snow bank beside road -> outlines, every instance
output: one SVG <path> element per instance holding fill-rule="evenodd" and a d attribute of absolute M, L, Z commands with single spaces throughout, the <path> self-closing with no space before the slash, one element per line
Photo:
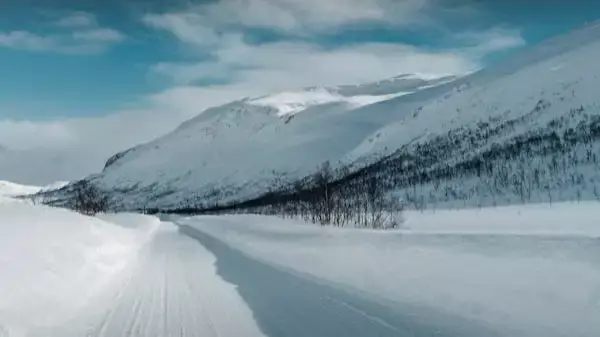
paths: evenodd
<path fill-rule="evenodd" d="M 69 211 L 41 206 L 34 206 L 24 202 L 6 198 L 0 200 L 0 336 L 4 332 L 11 336 L 27 335 L 27 332 L 40 327 L 57 325 L 77 314 L 78 309 L 84 306 L 116 275 L 131 261 L 159 223 L 158 219 L 133 215 L 106 216 L 106 220 L 83 216 Z"/>
<path fill-rule="evenodd" d="M 600 329 L 600 247 L 596 230 L 592 225 L 592 220 L 600 218 L 600 207 L 591 203 L 578 205 L 533 206 L 428 214 L 408 213 L 407 230 L 381 232 L 315 227 L 298 222 L 257 216 L 198 217 L 178 220 L 179 224 L 191 226 L 251 256 L 267 263 L 356 290 L 373 297 L 400 302 L 429 306 L 481 322 L 507 336 L 545 337 L 558 336 L 597 336 Z M 504 221 L 507 230 L 499 226 Z"/>

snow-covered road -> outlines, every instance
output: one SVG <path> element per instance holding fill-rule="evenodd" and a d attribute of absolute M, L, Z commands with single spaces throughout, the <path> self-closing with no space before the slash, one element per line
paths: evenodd
<path fill-rule="evenodd" d="M 596 220 L 600 209 L 595 203 L 577 205 L 533 206 L 425 214 L 410 213 L 405 228 L 397 231 L 379 231 L 316 227 L 297 221 L 257 216 L 208 216 L 176 220 L 190 236 L 194 236 L 217 257 L 217 271 L 221 277 L 236 285 L 264 331 L 273 336 L 282 335 L 276 324 L 291 326 L 297 322 L 308 325 L 315 336 L 326 335 L 321 329 L 349 329 L 333 331 L 340 335 L 370 335 L 428 336 L 597 337 L 600 331 L 600 250 Z M 286 311 L 299 310 L 289 322 L 276 319 Z M 352 327 L 347 321 L 361 321 L 360 327 Z M 275 303 L 281 298 L 285 298 L 279 311 Z M 336 326 L 336 317 L 344 317 L 340 326 Z M 365 314 L 362 319 L 353 316 L 352 312 Z"/>
<path fill-rule="evenodd" d="M 178 227 L 169 222 L 163 222 L 131 268 L 112 298 L 98 301 L 82 311 L 83 315 L 67 327 L 43 332 L 38 335 L 111 337 L 115 336 L 132 337 L 198 336 L 206 337 L 247 336 L 297 337 L 302 336 L 324 337 L 333 336 L 363 337 L 368 336 L 447 336 L 466 337 L 495 336 L 495 332 L 462 319 L 420 308 L 398 305 L 354 294 L 330 284 L 258 261 L 189 226 Z"/>
<path fill-rule="evenodd" d="M 82 315 L 66 328 L 56 329 L 50 333 L 57 336 L 132 337 L 166 337 L 170 336 L 189 337 L 263 336 L 252 318 L 252 313 L 237 293 L 234 286 L 223 281 L 216 273 L 214 264 L 216 258 L 195 240 L 181 233 L 173 223 L 162 222 L 152 239 L 143 247 L 137 260 L 121 281 L 119 288 L 113 290 L 113 297 L 98 301 L 81 311 Z"/>
<path fill-rule="evenodd" d="M 466 320 L 425 309 L 406 305 L 400 305 L 346 291 L 342 287 L 258 261 L 191 227 L 182 226 L 181 231 L 187 235 L 195 238 L 217 257 L 217 272 L 224 279 L 238 286 L 238 291 L 254 313 L 255 318 L 264 332 L 269 336 L 277 337 L 284 336 L 296 337 L 303 336 L 321 337 L 332 336 L 360 337 L 371 336 L 394 336 L 398 337 L 429 336 L 465 337 L 498 336 L 493 331 Z"/>

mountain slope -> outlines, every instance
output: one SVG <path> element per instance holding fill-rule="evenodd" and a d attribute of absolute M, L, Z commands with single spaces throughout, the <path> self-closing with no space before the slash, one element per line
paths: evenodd
<path fill-rule="evenodd" d="M 570 191 L 562 199 L 582 194 L 583 187 L 568 190 L 584 181 L 592 183 L 584 194 L 591 198 L 595 187 L 597 141 L 600 136 L 599 99 L 595 91 L 600 81 L 595 59 L 600 53 L 600 25 L 596 24 L 546 42 L 495 66 L 459 79 L 440 79 L 408 84 L 414 77 L 402 76 L 376 84 L 309 89 L 305 91 L 244 100 L 209 109 L 165 137 L 127 151 L 112 158 L 103 172 L 90 179 L 102 187 L 113 191 L 125 200 L 124 207 L 147 207 L 172 208 L 202 200 L 211 203 L 254 198 L 284 183 L 292 183 L 315 172 L 318 166 L 328 160 L 334 169 L 349 165 L 350 171 L 366 164 L 369 174 L 386 177 L 386 188 L 421 206 L 428 200 L 453 205 L 458 201 L 465 205 L 485 193 L 489 203 L 498 203 L 497 196 L 502 196 L 502 202 L 532 201 L 547 189 L 551 200 L 553 190 Z M 527 186 L 529 196 L 524 198 L 525 180 L 535 180 L 536 186 Z M 556 184 L 560 172 L 568 176 Z M 568 160 L 561 166 L 554 162 Z"/>
<path fill-rule="evenodd" d="M 285 176 L 286 180 L 301 178 L 311 173 L 324 161 L 336 162 L 349 153 L 370 134 L 395 117 L 390 112 L 379 117 L 360 114 L 347 118 L 347 114 L 359 108 L 406 95 L 454 78 L 425 80 L 414 77 L 397 77 L 384 83 L 354 86 L 351 96 L 344 87 L 311 88 L 294 92 L 281 93 L 264 97 L 250 98 L 206 110 L 195 118 L 186 122 L 173 132 L 152 142 L 128 150 L 109 159 L 103 173 L 90 178 L 105 188 L 120 191 L 125 201 L 132 202 L 125 207 L 176 207 L 184 201 L 199 195 L 210 193 L 216 189 L 228 191 L 236 197 L 254 197 L 263 193 L 276 177 Z M 377 86 L 385 95 L 370 95 Z M 366 94 L 360 91 L 364 86 Z M 403 90 L 396 92 L 397 87 Z"/>

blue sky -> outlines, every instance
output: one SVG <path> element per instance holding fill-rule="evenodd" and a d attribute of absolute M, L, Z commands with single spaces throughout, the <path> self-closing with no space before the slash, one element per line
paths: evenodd
<path fill-rule="evenodd" d="M 48 156 L 57 169 L 42 178 L 35 172 L 27 176 L 15 174 L 16 180 L 35 182 L 79 176 L 101 167 L 104 160 L 115 152 L 165 133 L 208 107 L 242 97 L 307 86 L 365 82 L 393 76 L 402 73 L 459 74 L 485 67 L 546 38 L 569 31 L 600 17 L 600 1 L 591 0 L 184 0 L 5 0 L 0 3 L 0 144 L 10 152 L 27 153 L 32 157 Z M 0 164 L 0 180 L 4 171 Z"/>
<path fill-rule="evenodd" d="M 363 1 L 343 0 L 318 1 L 310 0 L 232 0 L 225 10 L 218 10 L 221 2 L 157 1 L 32 1 L 8 0 L 0 14 L 0 118 L 44 120 L 108 114 L 118 110 L 147 104 L 149 96 L 179 85 L 201 85 L 230 84 L 236 81 L 236 65 L 229 65 L 219 73 L 205 74 L 181 81 L 164 72 L 174 73 L 168 66 L 199 64 L 204 60 L 209 67 L 221 67 L 215 60 L 214 50 L 220 48 L 218 41 L 200 41 L 218 38 L 209 34 L 241 35 L 244 43 L 252 46 L 285 42 L 310 43 L 313 47 L 333 50 L 363 46 L 374 42 L 412 46 L 427 52 L 451 51 L 486 42 L 486 31 L 496 30 L 498 40 L 504 35 L 523 40 L 523 44 L 513 41 L 507 45 L 477 56 L 476 66 L 484 66 L 499 59 L 521 47 L 572 29 L 600 16 L 600 2 L 589 0 L 541 0 L 535 1 L 499 0 L 470 1 L 452 0 Z M 29 36 L 20 36 L 22 40 L 38 38 L 33 43 L 43 44 L 46 39 L 64 37 L 65 41 L 52 43 L 48 46 L 19 45 L 18 37 L 9 42 L 8 37 L 16 32 L 27 32 Z M 267 12 L 287 3 L 302 3 L 270 18 L 259 13 L 243 13 L 248 3 L 253 3 L 257 11 Z M 73 41 L 73 35 L 88 31 L 115 32 L 113 39 L 99 35 L 94 39 Z M 198 40 L 186 40 L 181 29 L 197 30 Z M 176 21 L 163 18 L 171 13 L 185 19 L 178 23 L 189 27 L 178 27 Z M 231 17 L 205 20 L 203 11 Z M 378 5 L 392 13 L 389 17 L 376 10 Z M 286 15 L 296 18 L 297 22 L 288 24 Z M 242 17 L 254 16 L 243 23 L 235 22 Z M 471 40 L 460 38 L 466 33 L 473 35 Z M 274 83 L 264 89 L 276 90 L 278 86 Z M 461 70 L 448 66 L 449 73 Z M 340 14 L 329 15 L 338 9 Z M 328 7 L 318 3 L 332 3 Z M 347 6 L 358 6 L 355 11 Z"/>

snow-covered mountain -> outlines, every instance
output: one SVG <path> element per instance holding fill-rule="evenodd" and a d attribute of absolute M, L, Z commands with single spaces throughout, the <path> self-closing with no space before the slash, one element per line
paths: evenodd
<path fill-rule="evenodd" d="M 595 64 L 600 51 L 600 24 L 594 24 L 544 43 L 494 66 L 461 78 L 430 78 L 406 75 L 372 84 L 309 89 L 241 100 L 206 110 L 171 133 L 152 142 L 130 149 L 111 158 L 102 172 L 88 179 L 121 197 L 127 207 L 176 207 L 195 198 L 209 199 L 217 194 L 220 201 L 241 200 L 259 196 L 283 181 L 290 183 L 312 174 L 326 160 L 335 168 L 345 166 L 355 167 L 378 163 L 377 170 L 391 176 L 389 187 L 403 194 L 410 188 L 412 200 L 467 201 L 483 195 L 495 204 L 497 195 L 515 194 L 504 199 L 509 203 L 518 194 L 523 201 L 523 176 L 519 185 L 504 175 L 525 174 L 536 182 L 536 188 L 551 191 L 577 186 L 582 180 L 595 182 L 597 141 L 600 136 L 600 98 L 596 89 L 600 84 L 600 71 Z M 556 180 L 559 168 L 568 178 Z M 554 161 L 566 159 L 570 162 L 559 165 Z M 578 187 L 568 193 L 583 193 Z M 497 171 L 501 165 L 506 172 Z"/>
<path fill-rule="evenodd" d="M 360 108 L 409 94 L 455 79 L 451 77 L 422 79 L 415 74 L 363 85 L 331 87 L 319 87 L 280 93 L 262 97 L 248 98 L 206 110 L 171 133 L 154 141 L 117 154 L 108 160 L 102 173 L 90 178 L 105 188 L 123 192 L 135 207 L 158 205 L 172 207 L 189 198 L 225 186 L 238 196 L 251 197 L 262 193 L 272 182 L 274 176 L 285 176 L 289 179 L 300 178 L 312 172 L 324 161 L 339 162 L 369 135 L 386 123 L 388 117 L 380 119 L 370 113 L 347 115 Z"/>

